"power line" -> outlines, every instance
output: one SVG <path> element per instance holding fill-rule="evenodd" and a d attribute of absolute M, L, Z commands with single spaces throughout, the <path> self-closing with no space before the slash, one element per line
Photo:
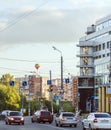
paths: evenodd
<path fill-rule="evenodd" d="M 22 59 L 24 60 L 19 59 L 15 59 L 7 58 L 0 57 L 1 60 L 7 60 L 12 61 L 25 62 L 34 62 L 34 63 L 38 61 L 36 60 L 26 60 Z M 48 61 L 50 62 L 46 61 L 48 62 L 39 61 L 38 63 L 60 63 L 57 61 L 50 61 L 52 62 Z"/>
<path fill-rule="evenodd" d="M 7 26 L 2 29 L 1 27 L 0 32 L 4 31 L 17 23 L 21 20 L 30 15 L 37 11 L 39 8 L 43 6 L 49 2 L 49 0 L 48 0 L 44 2 L 40 5 L 40 6 L 29 12 L 29 11 L 20 16 L 9 23 L 8 22 Z"/>

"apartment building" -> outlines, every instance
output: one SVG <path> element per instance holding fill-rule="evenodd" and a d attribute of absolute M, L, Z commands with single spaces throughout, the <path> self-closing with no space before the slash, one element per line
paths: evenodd
<path fill-rule="evenodd" d="M 16 78 L 16 79 L 20 84 L 19 89 L 19 93 L 24 93 L 26 96 L 28 100 L 29 96 L 30 93 L 30 97 L 31 99 L 39 97 L 37 98 L 44 98 L 48 100 L 50 99 L 50 95 L 48 90 L 49 88 L 49 86 L 47 84 L 48 77 L 43 77 L 35 75 L 30 75 L 20 78 Z M 24 84 L 22 83 L 26 82 L 26 84 Z"/>
<path fill-rule="evenodd" d="M 110 15 L 96 21 L 95 24 L 90 25 L 92 26 L 87 27 L 87 32 L 86 30 L 85 36 L 79 39 L 79 45 L 77 45 L 80 49 L 80 53 L 76 56 L 80 58 L 80 63 L 77 67 L 81 68 L 80 69 L 80 76 L 78 76 L 78 90 L 80 94 L 80 101 L 79 106 L 83 111 L 88 112 L 96 110 L 102 111 L 111 112 L 111 108 L 110 95 L 111 97 L 110 90 L 109 92 L 107 91 L 111 88 L 111 49 L 111 15 Z M 108 95 L 107 92 L 110 94 L 107 96 Z"/>

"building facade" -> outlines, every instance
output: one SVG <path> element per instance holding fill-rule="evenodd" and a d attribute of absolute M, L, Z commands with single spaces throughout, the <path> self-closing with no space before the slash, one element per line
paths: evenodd
<path fill-rule="evenodd" d="M 77 55 L 80 59 L 80 63 L 77 67 L 81 68 L 80 69 L 80 75 L 78 78 L 78 90 L 80 93 L 80 102 L 79 107 L 85 111 L 87 112 L 97 110 L 109 112 L 111 112 L 110 96 L 111 96 L 109 92 L 106 90 L 109 90 L 111 85 L 110 86 L 111 80 L 111 15 L 109 15 L 95 22 L 96 23 L 87 28 L 86 35 L 81 38 L 80 38 L 78 47 L 80 48 L 80 53 L 81 54 Z M 109 96 L 106 95 L 108 95 L 107 92 L 109 93 Z"/>
<path fill-rule="evenodd" d="M 33 99 L 38 97 L 39 98 L 44 98 L 48 100 L 50 99 L 50 95 L 48 90 L 49 88 L 49 86 L 47 84 L 48 77 L 44 77 L 33 75 L 30 75 L 26 76 L 22 78 L 16 78 L 16 79 L 19 83 L 19 93 L 24 93 L 26 95 L 27 99 L 28 100 L 30 96 L 31 100 L 33 100 Z M 26 82 L 26 84 L 24 84 L 22 83 Z"/>

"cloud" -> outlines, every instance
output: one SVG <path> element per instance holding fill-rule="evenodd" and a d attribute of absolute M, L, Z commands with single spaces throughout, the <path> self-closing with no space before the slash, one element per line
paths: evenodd
<path fill-rule="evenodd" d="M 110 5 L 103 6 L 103 4 L 100 5 L 102 6 L 94 6 L 82 7 L 67 9 L 56 9 L 48 8 L 35 10 L 32 6 L 28 7 L 16 8 L 16 12 L 15 13 L 15 8 L 8 11 L 8 12 L 7 16 L 11 16 L 6 19 L 1 13 L 2 19 L 1 23 L 0 21 L 0 44 L 8 44 L 13 43 L 11 44 L 36 43 L 48 43 L 52 42 L 61 43 L 78 42 L 80 37 L 84 36 L 87 26 L 91 25 L 92 24 L 97 20 L 103 16 L 104 16 L 110 13 Z M 90 1 L 86 0 L 86 3 Z M 2 27 L 5 27 L 2 31 Z M 78 1 L 81 2 L 80 0 Z"/>

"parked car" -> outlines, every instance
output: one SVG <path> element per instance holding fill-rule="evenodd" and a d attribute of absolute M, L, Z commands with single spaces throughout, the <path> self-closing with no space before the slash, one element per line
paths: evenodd
<path fill-rule="evenodd" d="M 92 112 L 94 113 L 89 113 L 87 117 L 84 119 L 82 121 L 83 130 L 89 129 L 91 130 L 102 129 L 106 129 L 104 130 L 109 129 L 111 130 L 111 118 L 110 114 L 103 112 Z"/>
<path fill-rule="evenodd" d="M 5 119 L 7 115 L 7 113 L 11 110 L 3 110 L 0 114 L 0 120 L 5 120 Z"/>
<path fill-rule="evenodd" d="M 24 125 L 24 119 L 23 114 L 19 111 L 12 111 L 8 112 L 8 113 L 5 119 L 5 123 L 7 124 L 11 124 L 15 123 Z"/>
<path fill-rule="evenodd" d="M 43 122 L 43 123 L 47 122 L 52 123 L 53 121 L 53 116 L 50 111 L 46 110 L 39 110 L 37 111 L 32 115 L 31 119 L 32 123 L 35 122 L 39 122 L 37 123 Z"/>
<path fill-rule="evenodd" d="M 77 125 L 79 121 L 78 122 L 77 118 L 74 113 L 70 112 L 61 112 L 60 116 L 58 113 L 55 118 L 55 122 L 56 126 L 61 126 L 62 127 L 64 125 L 68 125 L 72 127 L 72 126 L 77 127 Z"/>

